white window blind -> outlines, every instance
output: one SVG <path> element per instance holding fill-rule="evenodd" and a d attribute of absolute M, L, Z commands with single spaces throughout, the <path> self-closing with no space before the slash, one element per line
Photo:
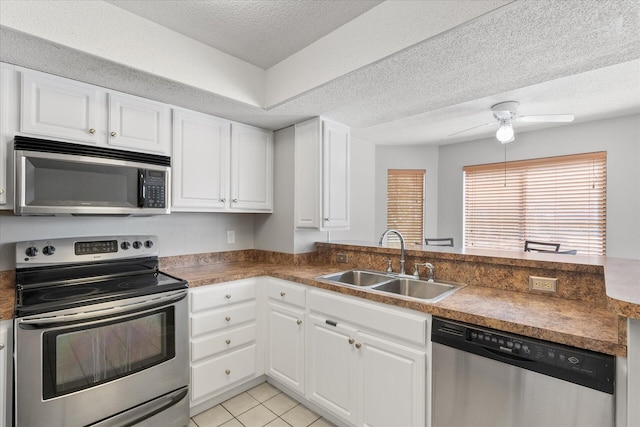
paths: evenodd
<path fill-rule="evenodd" d="M 407 243 L 415 243 L 422 244 L 423 236 L 424 212 L 424 188 L 425 170 L 393 169 L 388 169 L 387 192 L 387 228 L 396 229 L 402 233 Z M 394 235 L 388 235 L 388 239 L 392 240 L 397 239 Z"/>
<path fill-rule="evenodd" d="M 579 255 L 605 255 L 606 237 L 606 151 L 575 155 L 464 167 L 464 233 L 465 247 L 523 250 L 525 240 L 560 243 L 560 250 L 576 250 Z"/>

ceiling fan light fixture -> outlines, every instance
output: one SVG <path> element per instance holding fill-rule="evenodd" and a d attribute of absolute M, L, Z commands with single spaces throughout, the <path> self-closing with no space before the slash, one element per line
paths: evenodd
<path fill-rule="evenodd" d="M 502 144 L 508 143 L 514 141 L 514 131 L 512 126 L 509 121 L 501 121 L 500 126 L 496 133 L 496 137 Z"/>

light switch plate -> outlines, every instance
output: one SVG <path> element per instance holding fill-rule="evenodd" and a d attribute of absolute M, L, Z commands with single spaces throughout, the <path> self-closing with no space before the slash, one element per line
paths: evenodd
<path fill-rule="evenodd" d="M 228 230 L 227 233 L 227 243 L 230 244 L 234 244 L 235 242 L 235 231 L 233 230 Z"/>

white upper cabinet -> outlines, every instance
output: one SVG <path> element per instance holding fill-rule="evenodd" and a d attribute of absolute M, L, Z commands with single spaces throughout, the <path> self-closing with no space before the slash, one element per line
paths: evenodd
<path fill-rule="evenodd" d="M 107 143 L 115 148 L 121 148 L 166 154 L 170 153 L 170 109 L 168 105 L 128 95 L 115 93 L 109 93 L 109 121 Z"/>
<path fill-rule="evenodd" d="M 14 129 L 15 107 L 16 103 L 15 92 L 14 66 L 9 64 L 0 63 L 0 204 L 4 210 L 12 207 L 12 175 L 13 167 L 12 144 Z"/>
<path fill-rule="evenodd" d="M 273 208 L 273 133 L 256 127 L 234 123 L 230 126 L 232 130 L 231 137 L 231 209 L 252 212 L 271 212 Z"/>
<path fill-rule="evenodd" d="M 172 163 L 173 167 L 173 190 L 172 211 L 215 211 L 224 210 L 227 205 L 227 189 L 229 184 L 230 150 L 230 122 L 216 117 L 190 111 L 174 109 L 173 116 L 173 133 L 174 137 Z"/>
<path fill-rule="evenodd" d="M 190 111 L 175 109 L 173 119 L 173 192 L 172 211 L 228 212 L 271 212 L 273 203 L 273 132 Z"/>
<path fill-rule="evenodd" d="M 295 126 L 295 227 L 324 230 L 341 229 L 348 229 L 350 224 L 349 190 L 350 186 L 350 130 L 346 126 L 320 118 L 315 118 Z"/>
<path fill-rule="evenodd" d="M 23 134 L 67 140 L 71 142 L 107 146 L 135 151 L 166 155 L 170 155 L 170 108 L 164 104 L 124 94 L 71 80 L 20 68 L 21 89 L 20 130 Z"/>

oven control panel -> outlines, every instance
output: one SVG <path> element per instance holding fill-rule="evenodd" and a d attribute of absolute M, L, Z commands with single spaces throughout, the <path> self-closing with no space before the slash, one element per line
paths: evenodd
<path fill-rule="evenodd" d="M 150 235 L 135 235 L 133 236 L 115 236 L 87 237 L 41 240 L 20 242 L 16 243 L 16 268 L 21 268 L 61 264 L 91 262 L 155 256 L 159 255 L 158 244 L 158 237 Z"/>

